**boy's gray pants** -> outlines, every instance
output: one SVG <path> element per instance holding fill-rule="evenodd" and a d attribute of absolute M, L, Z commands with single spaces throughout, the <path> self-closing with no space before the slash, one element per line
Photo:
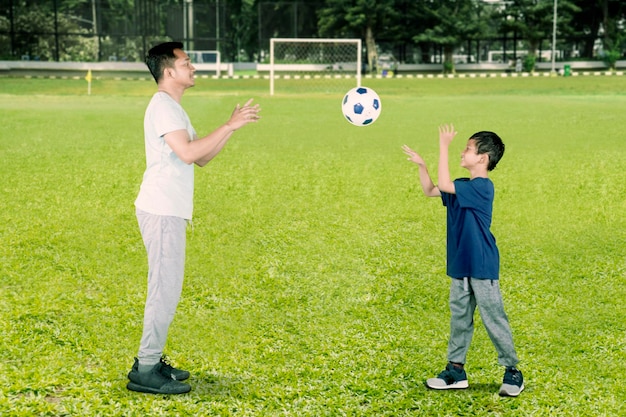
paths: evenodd
<path fill-rule="evenodd" d="M 173 319 L 181 295 L 184 273 L 187 220 L 178 217 L 153 215 L 137 209 L 136 213 L 143 241 L 146 248 L 148 259 L 148 281 L 147 296 L 144 313 L 143 331 L 138 354 L 138 360 L 141 365 L 154 365 L 160 361 L 166 341 L 169 327 Z"/>
<path fill-rule="evenodd" d="M 461 279 L 452 278 L 450 290 L 450 309 L 451 313 L 450 330 L 450 336 L 448 346 L 448 361 L 456 363 L 465 364 L 468 350 L 472 339 L 474 328 L 474 313 L 477 306 L 479 310 L 481 319 L 493 344 L 497 351 L 499 364 L 506 366 L 515 366 L 519 361 L 514 347 L 512 335 L 507 316 L 504 309 L 498 280 L 469 278 Z"/>

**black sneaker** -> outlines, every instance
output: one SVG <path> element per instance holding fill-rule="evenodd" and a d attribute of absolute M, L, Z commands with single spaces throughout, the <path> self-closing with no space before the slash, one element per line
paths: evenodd
<path fill-rule="evenodd" d="M 138 372 L 137 360 L 135 364 L 127 376 L 130 380 L 127 385 L 127 389 L 139 392 L 157 394 L 181 394 L 189 392 L 192 389 L 190 385 L 173 379 L 169 376 L 163 376 L 163 363 L 159 362 L 149 371 L 145 372 Z"/>
<path fill-rule="evenodd" d="M 449 362 L 445 370 L 440 373 L 436 378 L 431 378 L 426 381 L 426 384 L 429 388 L 442 390 L 449 389 L 463 389 L 468 388 L 468 382 L 465 370 L 460 368 L 455 367 Z"/>
<path fill-rule="evenodd" d="M 503 383 L 500 388 L 499 395 L 502 396 L 517 397 L 524 389 L 524 385 L 523 376 L 521 371 L 514 367 L 507 367 L 504 374 Z"/>
<path fill-rule="evenodd" d="M 160 360 L 163 366 L 162 365 L 161 371 L 164 376 L 168 376 L 175 380 L 180 381 L 184 381 L 190 377 L 190 372 L 184 370 L 178 369 L 173 367 L 166 356 L 162 356 Z"/>
<path fill-rule="evenodd" d="M 173 367 L 165 355 L 159 360 L 162 365 L 161 370 L 163 376 L 168 377 L 175 380 L 182 381 L 187 379 L 190 377 L 190 373 L 187 371 L 178 369 Z M 132 367 L 131 372 L 138 372 L 138 360 L 139 359 L 135 358 L 134 363 Z M 130 372 L 129 377 L 130 379 Z"/>

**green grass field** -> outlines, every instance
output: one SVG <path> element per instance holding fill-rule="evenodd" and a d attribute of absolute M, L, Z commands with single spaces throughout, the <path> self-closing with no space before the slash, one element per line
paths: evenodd
<path fill-rule="evenodd" d="M 147 265 L 132 206 L 144 170 L 143 113 L 155 86 L 151 81 L 95 80 L 92 96 L 86 96 L 86 81 L 0 78 L 0 331 L 0 415 L 5 416 L 445 416 L 614 416 L 626 414 L 626 220 L 625 141 L 626 77 L 570 77 L 566 78 L 413 79 L 363 80 L 380 94 L 384 112 L 370 128 L 354 128 L 341 118 L 341 94 L 281 94 L 269 97 L 267 80 L 201 80 L 182 99 L 198 133 L 205 134 L 227 119 L 234 105 L 254 96 L 263 107 L 261 122 L 238 131 L 221 155 L 196 174 L 194 229 L 189 231 L 185 288 L 165 349 L 176 365 L 192 371 L 192 393 L 171 397 L 144 395 L 126 391 L 127 376 L 140 339 Z M 399 148 L 406 143 L 423 154 L 436 174 L 439 124 L 453 122 L 459 132 L 451 151 L 452 175 L 466 175 L 456 162 L 468 136 L 481 129 L 500 133 L 508 149 L 492 176 L 496 189 L 493 230 L 502 256 L 501 285 L 527 387 L 518 399 L 497 396 L 503 373 L 482 324 L 477 326 L 467 365 L 470 388 L 459 392 L 428 391 L 423 382 L 445 367 L 448 330 L 448 279 L 445 275 L 445 212 L 440 201 L 422 196 L 416 170 Z"/>

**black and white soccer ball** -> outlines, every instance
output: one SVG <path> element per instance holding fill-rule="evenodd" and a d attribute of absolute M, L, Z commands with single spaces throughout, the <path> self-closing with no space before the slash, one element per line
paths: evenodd
<path fill-rule="evenodd" d="M 342 111 L 347 121 L 356 126 L 368 126 L 375 122 L 380 115 L 382 108 L 381 100 L 376 92 L 370 88 L 366 87 L 357 87 L 348 91 L 345 95 L 342 102 Z"/>

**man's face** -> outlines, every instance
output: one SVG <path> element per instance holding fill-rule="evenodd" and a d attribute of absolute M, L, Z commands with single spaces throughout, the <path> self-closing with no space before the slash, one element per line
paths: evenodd
<path fill-rule="evenodd" d="M 184 88 L 188 88 L 195 85 L 195 80 L 194 75 L 195 71 L 195 67 L 193 66 L 189 57 L 183 50 L 179 49 L 175 49 L 174 54 L 176 58 L 173 69 L 166 69 L 166 71 L 171 71 L 170 75 L 174 81 L 181 84 Z"/>

